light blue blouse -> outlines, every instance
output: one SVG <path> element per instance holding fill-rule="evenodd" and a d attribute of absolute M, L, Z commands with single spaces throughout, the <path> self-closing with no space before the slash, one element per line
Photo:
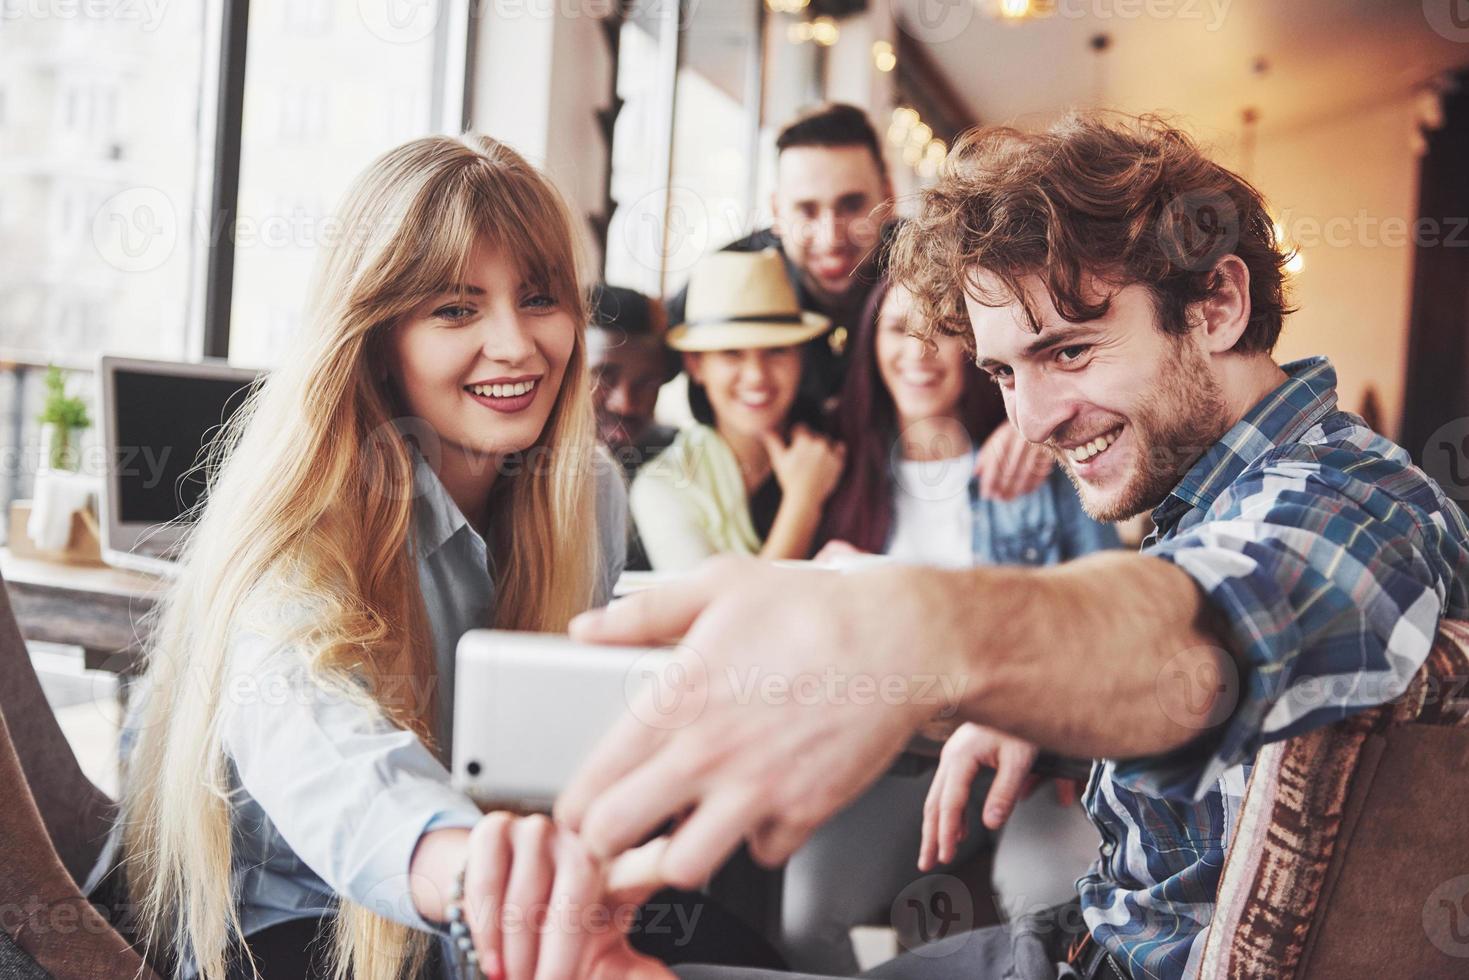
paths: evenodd
<path fill-rule="evenodd" d="M 230 679 L 221 716 L 221 739 L 231 766 L 233 796 L 233 881 L 246 936 L 282 922 L 328 914 L 340 894 L 388 918 L 422 929 L 434 928 L 416 914 L 409 890 L 409 865 L 418 840 L 429 829 L 473 826 L 481 812 L 468 797 L 453 789 L 445 763 L 414 735 L 392 725 L 380 712 L 321 686 L 297 649 L 254 632 L 239 636 L 232 646 Z M 486 625 L 493 598 L 492 556 L 428 465 L 418 457 L 415 473 L 414 536 L 420 585 L 434 637 L 439 707 L 438 737 L 446 758 L 450 757 L 456 645 L 463 632 Z M 598 603 L 606 601 L 626 559 L 626 492 L 620 469 L 602 452 L 597 453 L 598 521 L 603 563 Z M 108 846 L 88 886 L 94 886 L 111 862 L 116 847 Z M 424 693 L 406 681 L 393 696 L 420 697 Z M 183 978 L 195 975 L 192 962 L 180 970 Z"/>

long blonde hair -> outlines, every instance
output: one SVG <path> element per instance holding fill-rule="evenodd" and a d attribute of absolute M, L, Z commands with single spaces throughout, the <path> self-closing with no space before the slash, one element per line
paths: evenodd
<path fill-rule="evenodd" d="M 194 958 L 204 980 L 223 978 L 230 946 L 242 936 L 233 894 L 229 771 L 219 732 L 232 636 L 253 626 L 266 594 L 310 611 L 304 624 L 277 637 L 299 648 L 319 680 L 354 696 L 434 746 L 434 699 L 385 697 L 384 686 L 407 677 L 418 691 L 435 689 L 433 643 L 411 548 L 414 458 L 396 428 L 399 401 L 386 378 L 386 338 L 397 322 L 446 284 L 460 283 L 474 245 L 484 240 L 506 252 L 576 320 L 577 336 L 560 391 L 529 465 L 496 480 L 489 533 L 496 583 L 494 626 L 555 632 L 589 604 L 598 583 L 595 480 L 586 477 L 596 444 L 587 373 L 577 243 L 568 209 L 549 181 L 512 150 L 486 136 L 419 138 L 379 157 L 353 184 L 339 214 L 338 233 L 320 261 L 299 346 L 231 419 L 210 463 L 207 500 L 185 548 L 177 583 L 162 600 L 150 636 L 147 685 L 123 800 L 125 879 L 150 950 Z M 386 980 L 419 970 L 427 950 L 427 938 L 342 897 L 336 925 L 334 975 Z"/>

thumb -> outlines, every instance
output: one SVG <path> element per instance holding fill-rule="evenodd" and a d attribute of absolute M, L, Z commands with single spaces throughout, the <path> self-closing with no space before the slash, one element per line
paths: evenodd
<path fill-rule="evenodd" d="M 625 852 L 613 859 L 607 869 L 606 890 L 609 903 L 640 905 L 665 885 L 658 873 L 662 857 L 670 842 L 670 837 L 661 836 L 639 847 Z"/>
<path fill-rule="evenodd" d="M 780 458 L 787 450 L 787 445 L 776 432 L 768 430 L 761 433 L 761 439 L 767 452 L 772 459 Z"/>

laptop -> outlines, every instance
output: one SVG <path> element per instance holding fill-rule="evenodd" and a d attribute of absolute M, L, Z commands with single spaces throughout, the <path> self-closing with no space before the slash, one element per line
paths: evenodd
<path fill-rule="evenodd" d="M 212 361 L 189 363 L 102 356 L 98 372 L 106 468 L 100 500 L 103 560 L 110 564 L 166 576 L 175 572 L 177 555 L 191 512 L 205 490 L 205 475 L 200 467 L 210 446 L 263 373 Z"/>

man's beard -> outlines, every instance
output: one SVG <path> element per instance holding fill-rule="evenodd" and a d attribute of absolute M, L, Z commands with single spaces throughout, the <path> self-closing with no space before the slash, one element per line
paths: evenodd
<path fill-rule="evenodd" d="M 1122 521 L 1153 509 L 1167 497 L 1190 467 L 1229 430 L 1227 407 L 1223 393 L 1202 355 L 1187 336 L 1177 340 L 1177 358 L 1162 368 L 1156 385 L 1145 395 L 1127 423 L 1134 443 L 1132 466 L 1125 485 L 1104 501 L 1096 500 L 1097 491 L 1075 476 L 1064 453 L 1057 452 L 1089 515 L 1101 522 Z"/>

